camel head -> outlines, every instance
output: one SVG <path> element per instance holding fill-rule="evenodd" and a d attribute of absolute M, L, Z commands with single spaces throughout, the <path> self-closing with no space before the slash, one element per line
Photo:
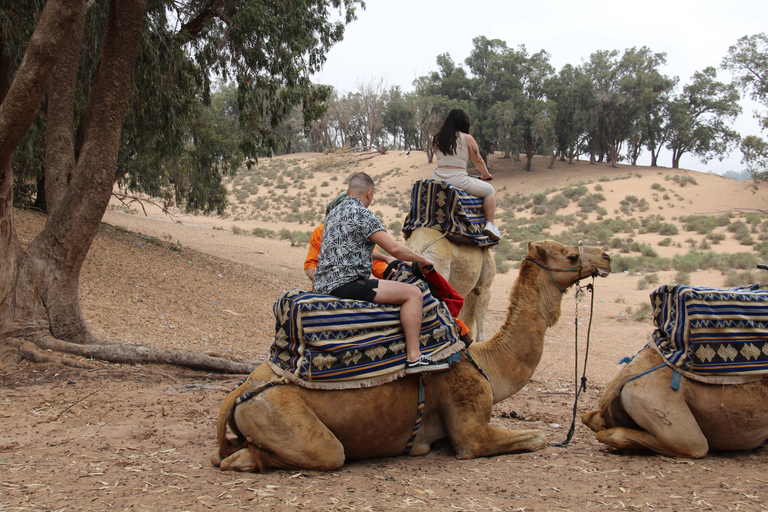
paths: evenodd
<path fill-rule="evenodd" d="M 558 242 L 550 240 L 535 242 L 528 242 L 528 248 L 529 252 L 525 260 L 533 263 L 546 270 L 561 292 L 565 290 L 581 279 L 592 276 L 605 277 L 611 272 L 610 256 L 599 247 L 579 245 L 564 245 Z"/>

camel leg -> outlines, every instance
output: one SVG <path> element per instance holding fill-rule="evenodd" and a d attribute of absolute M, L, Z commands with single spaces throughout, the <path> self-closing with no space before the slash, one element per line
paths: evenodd
<path fill-rule="evenodd" d="M 663 455 L 692 458 L 701 458 L 708 453 L 708 444 L 685 400 L 683 387 L 676 391 L 670 388 L 671 376 L 669 371 L 661 371 L 627 383 L 622 391 L 620 399 L 624 409 L 644 431 L 618 427 L 598 432 L 597 437 L 599 441 L 621 449 L 649 449 Z"/>
<path fill-rule="evenodd" d="M 543 449 L 546 445 L 546 436 L 539 430 L 513 430 L 489 425 L 492 410 L 493 396 L 490 386 L 472 367 L 472 379 L 466 379 L 466 372 L 462 377 L 457 370 L 452 373 L 453 381 L 447 385 L 454 390 L 454 399 L 441 410 L 446 430 L 454 448 L 458 459 L 466 459 L 518 452 L 529 452 Z"/>
<path fill-rule="evenodd" d="M 476 342 L 482 342 L 486 340 L 485 329 L 484 331 L 486 316 L 491 297 L 491 286 L 495 277 L 496 271 L 495 261 L 489 249 L 483 249 L 482 262 L 481 270 L 476 284 L 472 291 L 465 297 L 465 304 L 462 310 L 462 315 L 466 310 L 466 317 L 459 316 L 470 328 L 470 335 Z"/>
<path fill-rule="evenodd" d="M 484 334 L 481 329 L 478 329 L 479 325 L 476 325 L 477 318 L 476 313 L 478 300 L 474 290 L 465 296 L 464 303 L 460 312 L 459 317 L 469 329 L 469 336 L 473 341 L 480 342 L 485 341 L 479 337 Z"/>
<path fill-rule="evenodd" d="M 340 442 L 318 418 L 313 410 L 298 396 L 290 392 L 290 388 L 281 388 L 270 390 L 236 407 L 234 417 L 238 429 L 252 446 L 241 450 L 222 461 L 219 467 L 223 470 L 250 471 L 267 467 L 306 469 L 322 471 L 335 469 L 343 465 L 345 458 L 344 448 Z"/>

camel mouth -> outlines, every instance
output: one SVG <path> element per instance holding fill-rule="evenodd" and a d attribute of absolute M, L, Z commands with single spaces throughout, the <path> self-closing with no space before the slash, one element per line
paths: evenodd
<path fill-rule="evenodd" d="M 610 271 L 605 269 L 597 268 L 593 276 L 602 277 L 602 278 L 607 277 L 610 273 Z"/>

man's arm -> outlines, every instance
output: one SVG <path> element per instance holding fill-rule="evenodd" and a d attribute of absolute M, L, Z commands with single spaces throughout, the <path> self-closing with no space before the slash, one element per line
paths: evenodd
<path fill-rule="evenodd" d="M 393 257 L 400 260 L 419 263 L 421 267 L 433 265 L 433 262 L 422 255 L 415 252 L 394 240 L 386 231 L 382 230 L 375 232 L 369 236 L 370 240 L 378 245 Z M 376 253 L 374 250 L 374 259 L 382 259 L 376 257 Z"/>

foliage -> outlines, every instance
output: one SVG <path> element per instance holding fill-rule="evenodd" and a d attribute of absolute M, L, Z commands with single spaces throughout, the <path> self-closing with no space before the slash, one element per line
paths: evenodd
<path fill-rule="evenodd" d="M 755 118 L 759 121 L 762 131 L 768 130 L 768 34 L 764 33 L 741 37 L 737 43 L 729 48 L 728 55 L 722 60 L 722 67 L 733 74 L 735 86 L 744 91 L 749 93 L 751 99 L 760 104 L 763 110 L 754 112 Z M 753 176 L 755 189 L 762 182 L 768 179 L 768 142 L 762 137 L 752 134 L 742 139 L 741 146 L 743 157 L 742 161 Z"/>

